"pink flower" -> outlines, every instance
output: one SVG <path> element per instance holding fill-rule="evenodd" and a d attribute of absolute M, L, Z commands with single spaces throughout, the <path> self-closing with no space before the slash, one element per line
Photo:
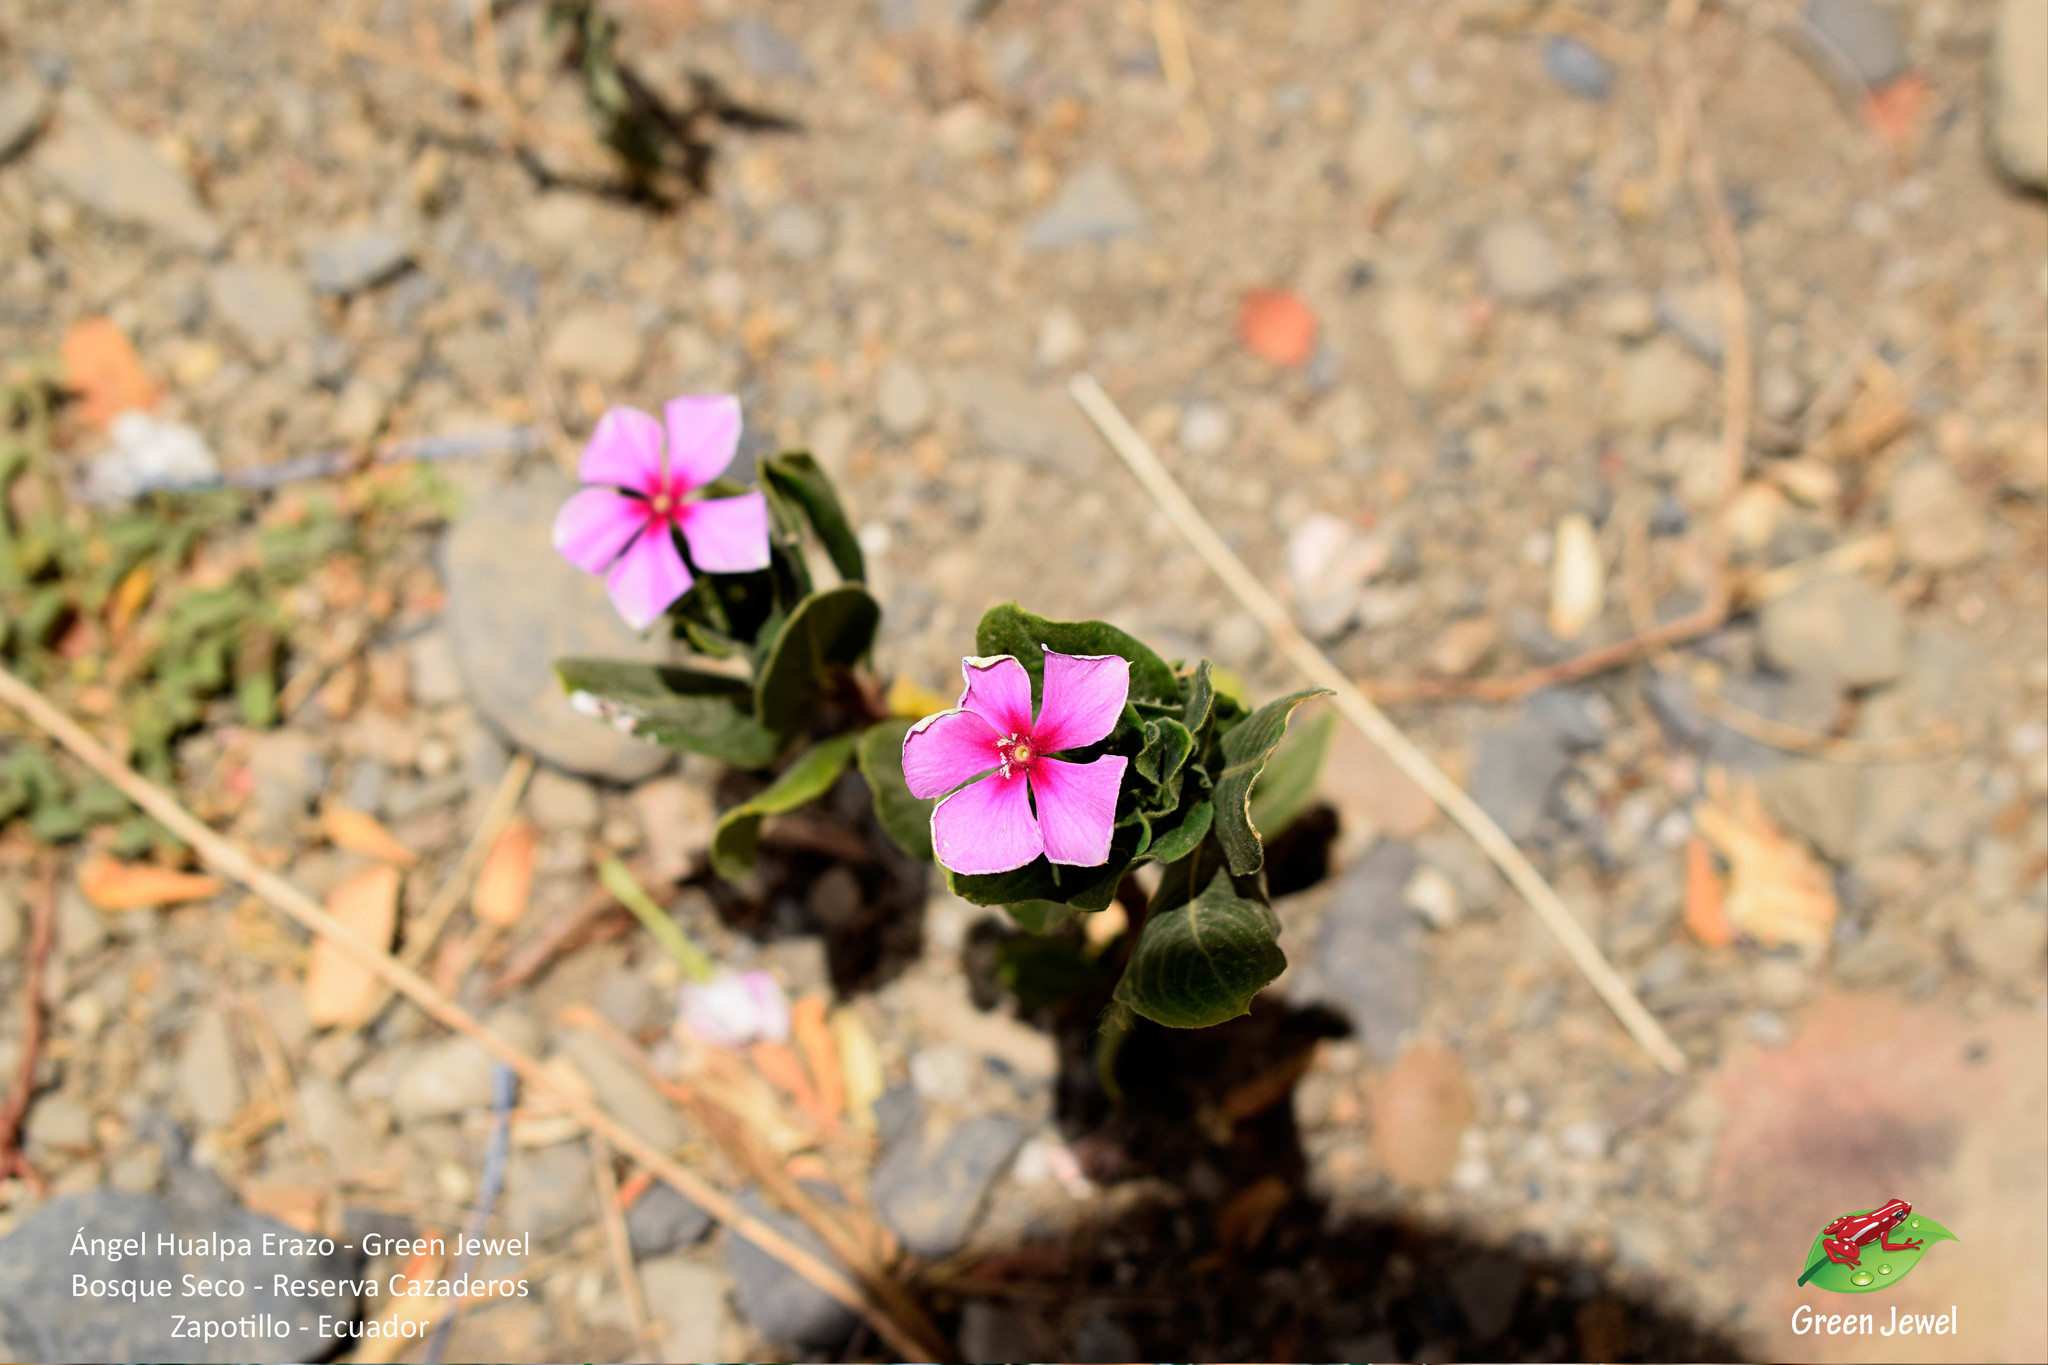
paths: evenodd
<path fill-rule="evenodd" d="M 601 417 L 579 464 L 579 477 L 589 485 L 563 504 L 552 529 L 556 550 L 583 572 L 605 575 L 607 592 L 622 618 L 635 629 L 645 629 L 690 588 L 693 577 L 674 541 L 679 529 L 699 571 L 733 573 L 762 569 L 769 565 L 769 516 L 764 495 L 758 490 L 728 498 L 692 499 L 690 494 L 719 476 L 733 459 L 742 425 L 738 400 L 730 394 L 678 397 L 665 405 L 666 429 L 650 415 L 628 407 L 613 407 Z"/>
<path fill-rule="evenodd" d="M 1128 759 L 1110 754 L 1082 764 L 1050 756 L 1096 743 L 1113 731 L 1129 690 L 1129 663 L 1119 656 L 1070 656 L 1046 650 L 1041 710 L 1034 722 L 1028 673 L 1012 655 L 962 659 L 966 685 L 958 708 L 919 721 L 904 738 L 903 769 L 910 791 L 920 798 L 944 797 L 932 814 L 933 846 L 939 863 L 960 874 L 982 874 L 1015 870 L 1043 854 L 1056 864 L 1094 867 L 1108 860 L 1118 794 Z"/>
<path fill-rule="evenodd" d="M 785 994 L 776 979 L 762 971 L 739 973 L 724 971 L 708 982 L 686 982 L 680 991 L 681 1021 L 699 1038 L 725 1047 L 741 1047 L 758 1040 L 783 1041 L 790 1032 L 790 1008 Z"/>

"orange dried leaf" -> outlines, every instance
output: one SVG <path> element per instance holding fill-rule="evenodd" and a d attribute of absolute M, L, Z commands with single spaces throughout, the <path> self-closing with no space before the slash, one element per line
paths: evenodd
<path fill-rule="evenodd" d="M 1827 868 L 1805 846 L 1781 833 L 1764 812 L 1754 784 L 1746 784 L 1729 799 L 1725 777 L 1711 773 L 1708 799 L 1694 808 L 1694 822 L 1731 866 L 1724 909 L 1729 927 L 1767 946 L 1794 944 L 1818 953 L 1831 941 L 1839 907 Z"/>
<path fill-rule="evenodd" d="M 152 409 L 160 390 L 144 369 L 133 346 L 124 332 L 107 317 L 97 316 L 80 320 L 68 329 L 59 346 L 66 388 L 78 395 L 77 413 L 89 427 L 104 430 L 121 412 Z"/>
<path fill-rule="evenodd" d="M 796 1053 L 785 1044 L 764 1040 L 753 1045 L 751 1056 L 757 1070 L 772 1083 L 788 1093 L 806 1112 L 815 1113 L 818 1105 L 817 1096 Z"/>
<path fill-rule="evenodd" d="M 149 864 L 123 864 L 98 856 L 83 863 L 78 872 L 78 886 L 88 901 L 101 910 L 125 910 L 150 908 L 215 896 L 225 887 L 219 879 L 210 876 L 180 872 Z"/>
<path fill-rule="evenodd" d="M 131 570 L 121 581 L 111 596 L 106 612 L 108 634 L 117 640 L 124 635 L 146 605 L 154 584 L 154 571 L 150 564 L 145 563 Z"/>
<path fill-rule="evenodd" d="M 1924 76 L 1916 72 L 1908 72 L 1871 91 L 1865 96 L 1863 112 L 1870 128 L 1887 146 L 1896 149 L 1904 146 L 1913 133 L 1927 104 L 1932 88 Z"/>
<path fill-rule="evenodd" d="M 835 1126 L 845 1106 L 845 1088 L 835 1040 L 827 1018 L 827 999 L 822 993 L 811 993 L 797 1000 L 791 1010 L 792 1032 L 802 1052 L 814 1085 L 820 1119 L 828 1128 Z"/>
<path fill-rule="evenodd" d="M 1686 848 L 1684 924 L 1698 940 L 1709 947 L 1722 948 L 1732 944 L 1733 936 L 1724 908 L 1721 883 L 1707 842 L 1695 834 L 1688 841 Z"/>
<path fill-rule="evenodd" d="M 1284 289 L 1260 289 L 1247 292 L 1242 299 L 1238 327 L 1239 340 L 1253 353 L 1276 364 L 1294 366 L 1304 364 L 1313 353 L 1318 327 L 1317 318 L 1308 304 L 1292 291 Z"/>
<path fill-rule="evenodd" d="M 355 1026 L 365 1022 L 383 997 L 377 977 L 324 935 L 315 941 L 309 956 L 303 1000 L 309 1020 L 315 1027 Z M 326 910 L 359 938 L 380 951 L 388 952 L 396 927 L 401 875 L 396 867 L 377 865 L 365 868 L 337 885 L 327 896 Z"/>
<path fill-rule="evenodd" d="M 510 927 L 523 916 L 529 904 L 536 856 L 536 830 L 526 819 L 516 817 L 508 822 L 491 848 L 480 870 L 472 897 L 472 910 L 479 921 L 499 927 Z"/>
<path fill-rule="evenodd" d="M 372 816 L 347 806 L 330 804 L 323 809 L 321 819 L 323 832 L 336 847 L 406 868 L 417 867 L 420 857 L 401 843 Z"/>

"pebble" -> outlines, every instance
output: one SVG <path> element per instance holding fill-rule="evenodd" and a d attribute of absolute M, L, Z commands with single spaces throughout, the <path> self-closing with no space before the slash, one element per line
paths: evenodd
<path fill-rule="evenodd" d="M 567 314 L 550 334 L 542 357 L 549 369 L 573 378 L 588 378 L 608 387 L 622 384 L 638 370 L 644 353 L 644 339 L 625 312 L 605 307 L 586 307 Z"/>
<path fill-rule="evenodd" d="M 1611 419 L 1625 430 L 1654 433 L 1687 415 L 1707 379 L 1699 362 L 1676 340 L 1658 336 L 1625 356 L 1619 364 L 1613 387 Z"/>
<path fill-rule="evenodd" d="M 1286 562 L 1301 624 L 1310 635 L 1329 640 L 1349 627 L 1357 611 L 1360 588 L 1387 565 L 1391 551 L 1386 538 L 1365 533 L 1350 521 L 1317 511 L 1303 518 L 1289 535 Z"/>
<path fill-rule="evenodd" d="M 75 1097 L 62 1092 L 52 1092 L 37 1100 L 29 1111 L 24 1132 L 25 1141 L 33 1148 L 71 1152 L 87 1151 L 95 1146 L 91 1111 Z"/>
<path fill-rule="evenodd" d="M 1035 361 L 1043 369 L 1064 368 L 1079 359 L 1086 349 L 1087 337 L 1080 321 L 1071 309 L 1061 306 L 1048 311 L 1041 320 L 1038 328 L 1034 350 Z"/>
<path fill-rule="evenodd" d="M 1611 295 L 1600 306 L 1598 319 L 1601 329 L 1624 340 L 1640 341 L 1653 334 L 1658 325 L 1655 301 L 1647 294 L 1633 289 Z"/>
<path fill-rule="evenodd" d="M 1345 168 L 1360 197 L 1367 221 L 1379 220 L 1405 192 L 1420 162 L 1410 112 L 1392 83 L 1372 88 L 1365 113 L 1345 152 Z"/>
<path fill-rule="evenodd" d="M 311 288 L 320 293 L 347 296 L 388 281 L 409 264 L 412 248 L 403 236 L 371 228 L 359 228 L 325 236 L 308 248 L 304 269 Z"/>
<path fill-rule="evenodd" d="M 1481 733 L 1471 771 L 1470 786 L 1475 799 L 1512 839 L 1520 841 L 1534 832 L 1554 788 L 1570 763 L 1569 750 L 1555 728 L 1527 711 L 1508 724 Z"/>
<path fill-rule="evenodd" d="M 672 883 L 683 879 L 707 847 L 717 817 L 710 796 L 700 785 L 681 777 L 664 777 L 636 786 L 631 798 L 641 826 L 650 873 L 656 881 Z"/>
<path fill-rule="evenodd" d="M 1879 86 L 1904 72 L 1907 64 L 1907 54 L 1897 18 L 1890 6 L 1877 0 L 1809 0 L 1804 10 L 1807 23 L 1853 67 L 1866 85 Z"/>
<path fill-rule="evenodd" d="M 735 1297 L 744 1316 L 759 1333 L 773 1341 L 831 1351 L 844 1344 L 858 1320 L 853 1311 L 800 1277 L 737 1232 L 726 1237 L 726 1260 L 735 1282 Z M 736 1200 L 743 1209 L 845 1274 L 845 1269 L 814 1231 L 795 1214 L 770 1206 L 752 1187 L 742 1190 Z M 806 1191 L 833 1203 L 840 1202 L 826 1186 L 806 1184 Z"/>
<path fill-rule="evenodd" d="M 580 573 L 553 551 L 550 534 L 554 514 L 576 486 L 551 471 L 537 470 L 522 480 L 479 497 L 444 535 L 441 560 L 446 579 L 447 609 L 444 625 L 457 670 L 476 709 L 494 726 L 559 770 L 626 784 L 649 777 L 671 760 L 667 750 L 620 733 L 573 710 L 554 672 L 554 660 L 568 655 L 657 660 L 668 657 L 667 644 L 632 633 L 612 608 L 599 577 Z"/>
<path fill-rule="evenodd" d="M 1603 101 L 1611 92 L 1614 76 L 1614 65 L 1603 55 L 1574 38 L 1563 34 L 1552 34 L 1545 40 L 1543 50 L 1545 69 L 1557 84 L 1570 93 L 1589 100 Z"/>
<path fill-rule="evenodd" d="M 815 262 L 824 254 L 828 244 L 829 232 L 826 222 L 816 210 L 802 204 L 788 203 L 775 210 L 766 223 L 763 235 L 770 248 L 785 259 L 800 263 Z"/>
<path fill-rule="evenodd" d="M 1418 868 L 1402 888 L 1402 902 L 1419 915 L 1432 927 L 1441 931 L 1454 927 L 1464 912 L 1458 888 L 1442 871 L 1426 865 Z"/>
<path fill-rule="evenodd" d="M 1958 945 L 1968 963 L 1985 977 L 2023 989 L 2031 989 L 2031 983 L 2037 980 L 2044 950 L 2048 950 L 2048 918 L 2032 907 L 2011 907 L 1981 917 L 1958 933 Z"/>
<path fill-rule="evenodd" d="M 406 646 L 409 694 L 415 704 L 427 707 L 437 707 L 460 699 L 464 690 L 447 631 L 437 627 L 414 637 Z"/>
<path fill-rule="evenodd" d="M 809 79 L 813 71 L 801 47 L 779 29 L 762 19 L 749 16 L 733 20 L 730 31 L 740 59 L 750 71 L 763 76 Z"/>
<path fill-rule="evenodd" d="M 60 96 L 57 127 L 34 149 L 34 165 L 75 199 L 111 220 L 142 227 L 185 249 L 209 255 L 222 245 L 223 232 L 200 202 L 186 178 L 165 162 L 150 144 L 114 121 L 79 86 L 71 85 Z"/>
<path fill-rule="evenodd" d="M 529 813 L 542 830 L 551 832 L 564 831 L 589 832 L 597 829 L 602 819 L 602 807 L 595 789 L 589 783 L 543 767 L 534 773 L 526 797 Z"/>
<path fill-rule="evenodd" d="M 1855 851 L 1866 808 L 1867 778 L 1851 766 L 1800 758 L 1777 766 L 1758 777 L 1758 792 L 1765 810 L 1780 826 L 1806 839 L 1819 853 L 1837 863 L 1846 863 Z"/>
<path fill-rule="evenodd" d="M 379 384 L 360 375 L 349 378 L 337 398 L 332 423 L 334 433 L 337 438 L 351 445 L 362 445 L 373 441 L 383 429 L 389 410 L 386 394 Z"/>
<path fill-rule="evenodd" d="M 645 1302 L 663 1329 L 663 1360 L 683 1362 L 720 1360 L 726 1354 L 725 1340 L 727 1276 L 715 1268 L 681 1257 L 672 1256 L 643 1262 L 637 1267 Z"/>
<path fill-rule="evenodd" d="M 207 1128 L 222 1128 L 235 1118 L 245 1102 L 245 1092 L 225 1016 L 216 1009 L 201 1009 L 187 1029 L 180 1052 L 178 1074 L 181 1095 L 191 1115 Z"/>
<path fill-rule="evenodd" d="M 1397 379 L 1410 393 L 1431 389 L 1441 375 L 1448 358 L 1441 307 L 1433 297 L 1416 286 L 1404 283 L 1391 289 L 1378 314 L 1378 327 L 1389 348 Z"/>
<path fill-rule="evenodd" d="M 1757 381 L 1758 407 L 1764 416 L 1777 423 L 1788 424 L 1796 420 L 1803 412 L 1809 400 L 1808 385 L 1793 368 L 1781 364 L 1771 364 L 1760 368 Z"/>
<path fill-rule="evenodd" d="M 1476 669 L 1494 649 L 1501 633 L 1498 619 L 1483 616 L 1461 618 L 1444 627 L 1426 648 L 1424 658 L 1430 670 L 1444 677 L 1462 677 Z"/>
<path fill-rule="evenodd" d="M 504 1227 L 530 1233 L 535 1244 L 546 1244 L 561 1235 L 591 1224 L 597 1213 L 595 1182 L 586 1145 L 580 1139 L 529 1150 L 514 1149 L 507 1164 L 505 1183 Z"/>
<path fill-rule="evenodd" d="M 53 927 L 54 948 L 66 961 L 87 958 L 104 946 L 110 937 L 104 917 L 87 902 L 72 881 L 67 880 L 59 884 Z"/>
<path fill-rule="evenodd" d="M 670 1151 L 682 1145 L 689 1133 L 675 1109 L 647 1077 L 592 1031 L 569 1028 L 558 1038 L 558 1055 L 565 1055 L 591 1084 L 596 1100 L 624 1126 L 660 1150 Z"/>
<path fill-rule="evenodd" d="M 1584 514 L 1574 512 L 1560 518 L 1554 537 L 1551 570 L 1550 601 L 1547 624 L 1553 636 L 1562 641 L 1577 640 L 1599 617 L 1604 605 L 1605 564 L 1592 523 Z"/>
<path fill-rule="evenodd" d="M 1702 361 L 1719 366 L 1725 350 L 1725 337 L 1718 289 L 1713 283 L 1703 281 L 1691 284 L 1668 286 L 1659 292 L 1655 304 L 1656 319 Z"/>
<path fill-rule="evenodd" d="M 8 958 L 22 941 L 26 927 L 23 909 L 15 894 L 4 885 L 0 885 L 0 961 Z"/>
<path fill-rule="evenodd" d="M 918 370 L 905 361 L 893 360 L 884 365 L 877 376 L 875 395 L 878 418 L 886 431 L 899 439 L 914 436 L 926 426 L 932 416 L 933 398 L 930 386 Z"/>
<path fill-rule="evenodd" d="M 1373 1160 L 1398 1183 L 1423 1188 L 1439 1186 L 1449 1178 L 1460 1154 L 1460 1136 L 1472 1120 L 1475 1105 L 1462 1061 L 1456 1054 L 1426 1042 L 1407 1047 L 1371 1085 Z"/>
<path fill-rule="evenodd" d="M 626 1224 L 631 1248 L 636 1258 L 644 1260 L 696 1245 L 708 1235 L 715 1221 L 708 1213 L 664 1182 L 656 1181 L 626 1212 Z M 713 1357 L 686 1357 L 693 1359 L 707 1359 Z"/>
<path fill-rule="evenodd" d="M 1894 478 L 1887 502 L 1889 519 L 1898 536 L 1907 559 L 1919 567 L 1938 571 L 1962 568 L 1982 556 L 1987 542 L 1987 517 L 1970 493 L 1945 465 L 1928 458 L 1907 465 Z"/>
<path fill-rule="evenodd" d="M 1027 1124 L 1008 1114 L 991 1114 L 968 1119 L 941 1133 L 924 1124 L 887 1150 L 869 1177 L 870 1198 L 879 1214 L 915 1254 L 930 1260 L 950 1255 L 964 1245 L 990 1187 L 1010 1163 L 1027 1133 Z"/>
<path fill-rule="evenodd" d="M 2016 182 L 2037 192 L 2048 191 L 2048 6 L 2037 0 L 2001 0 L 1993 42 L 1991 139 L 2000 167 Z"/>
<path fill-rule="evenodd" d="M 312 296 L 301 276 L 283 266 L 266 262 L 224 264 L 209 272 L 206 282 L 207 297 L 213 309 L 257 356 L 270 357 L 290 343 L 309 340 L 314 335 L 316 318 Z"/>
<path fill-rule="evenodd" d="M 118 414 L 110 428 L 111 446 L 91 458 L 86 472 L 85 491 L 89 500 L 104 506 L 119 506 L 152 491 L 199 487 L 215 482 L 220 476 L 218 461 L 200 433 L 190 426 L 162 420 L 137 409 Z"/>
<path fill-rule="evenodd" d="M 51 101 L 48 87 L 40 80 L 21 74 L 0 77 L 0 165 L 4 163 L 25 147 L 40 130 L 49 112 Z"/>
<path fill-rule="evenodd" d="M 1227 447 L 1232 435 L 1232 423 L 1228 411 L 1220 405 L 1210 402 L 1198 401 L 1189 404 L 1181 415 L 1177 435 L 1178 443 L 1186 453 L 1199 456 L 1215 455 Z"/>
<path fill-rule="evenodd" d="M 313 1358 L 283 1342 L 276 1353 L 237 1337 L 172 1336 L 182 1314 L 186 1323 L 237 1323 L 254 1315 L 284 1320 L 291 1342 L 309 1342 L 321 1316 L 352 1322 L 358 1302 L 352 1293 L 286 1298 L 273 1292 L 276 1278 L 325 1281 L 331 1285 L 357 1273 L 358 1258 L 343 1252 L 325 1256 L 263 1255 L 264 1237 L 295 1240 L 301 1235 L 281 1222 L 230 1204 L 205 1211 L 135 1193 L 101 1189 L 56 1198 L 32 1213 L 0 1241 L 0 1357 L 17 1360 L 175 1360 L 199 1362 Z M 81 1273 L 110 1279 L 183 1282 L 185 1276 L 243 1281 L 245 1293 L 230 1297 L 94 1298 L 72 1294 L 72 1276 Z M 160 1234 L 182 1239 L 247 1239 L 255 1254 L 181 1257 L 158 1247 Z M 93 1238 L 141 1240 L 141 1253 L 115 1262 L 70 1253 L 81 1227 Z"/>
<path fill-rule="evenodd" d="M 1382 840 L 1347 870 L 1331 898 L 1317 933 L 1315 956 L 1299 962 L 1288 994 L 1297 1007 L 1324 1002 L 1347 1013 L 1363 1046 L 1381 1065 L 1392 1061 L 1421 1017 L 1423 946 L 1420 927 L 1401 894 L 1419 866 L 1415 849 L 1406 843 Z"/>
<path fill-rule="evenodd" d="M 1537 223 L 1524 217 L 1502 219 L 1488 227 L 1479 244 L 1480 261 L 1489 287 L 1496 296 L 1511 302 L 1535 302 L 1556 294 L 1567 283 L 1564 268 L 1548 236 Z"/>
<path fill-rule="evenodd" d="M 1026 247 L 1033 249 L 1056 249 L 1087 242 L 1106 242 L 1141 234 L 1147 225 L 1145 212 L 1113 164 L 1106 160 L 1094 160 L 1069 177 L 1051 204 L 1029 224 L 1024 237 Z"/>
<path fill-rule="evenodd" d="M 490 1108 L 493 1092 L 491 1055 L 478 1043 L 465 1036 L 453 1036 L 426 1044 L 400 1073 L 391 1097 L 392 1110 L 402 1119 L 413 1120 L 453 1117 Z"/>
<path fill-rule="evenodd" d="M 1844 688 L 1861 689 L 1897 679 L 1904 666 L 1905 627 L 1900 609 L 1859 575 L 1836 574 L 1813 578 L 1765 604 L 1759 614 L 1758 643 L 1765 659 L 1783 672 L 1813 674 L 1837 681 Z"/>

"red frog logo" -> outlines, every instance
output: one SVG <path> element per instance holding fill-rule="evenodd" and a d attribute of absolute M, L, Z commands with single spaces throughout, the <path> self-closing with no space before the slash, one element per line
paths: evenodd
<path fill-rule="evenodd" d="M 1877 1249 L 1887 1253 L 1918 1252 L 1925 1244 L 1925 1239 L 1908 1237 L 1894 1243 L 1889 1234 L 1909 1220 L 1913 1207 L 1908 1201 L 1894 1198 L 1873 1210 L 1840 1216 L 1822 1228 L 1818 1243 L 1823 1256 L 1808 1267 L 1797 1283 L 1803 1285 L 1829 1264 L 1855 1268 L 1861 1268 L 1863 1249 L 1876 1244 Z M 1867 1275 L 1860 1275 L 1854 1280 L 1858 1287 L 1871 1282 Z M 1883 1268 L 1888 1274 L 1892 1268 L 1888 1265 Z M 1916 1228 L 1923 1220 L 1913 1220 Z"/>

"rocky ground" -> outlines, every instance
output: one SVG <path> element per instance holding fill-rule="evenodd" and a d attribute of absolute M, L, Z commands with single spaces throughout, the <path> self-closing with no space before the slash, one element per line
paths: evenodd
<path fill-rule="evenodd" d="M 451 459 L 389 493 L 407 510 L 286 588 L 285 723 L 258 730 L 219 701 L 175 749 L 180 793 L 315 896 L 331 897 L 376 860 L 337 848 L 326 805 L 369 813 L 422 862 L 404 881 L 404 924 L 417 923 L 519 752 L 541 759 L 520 807 L 537 834 L 531 906 L 502 942 L 463 912 L 449 982 L 501 1029 L 583 1071 L 612 1110 L 665 1147 L 698 1141 L 645 1078 L 606 1062 L 558 1011 L 580 1004 L 662 1053 L 679 977 L 668 958 L 620 919 L 499 993 L 493 975 L 589 896 L 597 860 L 625 855 L 713 956 L 849 1002 L 878 1043 L 889 1087 L 850 1191 L 931 1267 L 932 1301 L 965 1358 L 2040 1358 L 2048 1349 L 2048 723 L 2048 166 L 2040 3 L 1708 5 L 1686 41 L 1748 298 L 1755 380 L 1745 484 L 1721 516 L 1742 610 L 1678 650 L 1514 702 L 1405 700 L 1392 713 L 1528 850 L 1693 1064 L 1667 1078 L 1630 1042 L 1483 857 L 1361 736 L 1342 730 L 1279 906 L 1293 968 L 1247 1020 L 1198 1036 L 1140 1035 L 1123 1109 L 1089 1083 L 1084 1010 L 1017 1012 L 986 968 L 997 926 L 950 896 L 826 873 L 800 895 L 735 896 L 703 866 L 720 776 L 577 717 L 550 684 L 551 657 L 645 650 L 544 543 L 580 434 L 607 403 L 736 390 L 752 454 L 804 445 L 841 480 L 886 609 L 880 667 L 944 691 L 984 606 L 1011 597 L 1050 617 L 1104 616 L 1173 655 L 1210 655 L 1271 696 L 1294 679 L 1064 397 L 1066 374 L 1091 369 L 1237 550 L 1368 689 L 1510 677 L 1693 609 L 1709 584 L 1728 341 L 1659 61 L 1663 11 L 1640 2 L 1287 5 L 614 0 L 627 63 L 668 108 L 694 110 L 670 168 L 637 187 L 586 181 L 584 95 L 535 3 L 500 4 L 494 45 L 519 125 L 397 61 L 344 56 L 321 24 L 360 25 L 415 62 L 469 60 L 467 6 L 0 3 L 0 354 L 25 362 L 100 314 L 131 338 L 185 458 L 240 474 L 337 445 L 538 425 L 552 453 Z M 160 911 L 95 909 L 66 847 L 27 1152 L 57 1199 L 95 1198 L 106 1221 L 174 1209 L 360 1230 L 458 1227 L 475 1197 L 492 1101 L 487 1057 L 401 1005 L 364 1030 L 314 1028 L 303 996 L 308 946 L 236 892 Z M 445 1359 L 636 1358 L 584 1144 L 536 1115 L 516 1129 L 499 1225 L 534 1233 L 533 1298 L 472 1310 Z M 669 1360 L 880 1352 L 757 1251 L 658 1186 L 631 1206 L 631 1246 Z M 1886 1303 L 1968 1306 L 1961 1336 L 1897 1343 L 1792 1337 L 1793 1263 L 1821 1221 L 1899 1195 L 1960 1233 Z M 24 1288 L 76 1220 L 16 1179 L 0 1187 L 0 1337 L 121 1352 L 121 1314 L 76 1315 Z M 0 835 L 0 1075 L 13 1075 L 38 843 L 19 820 Z M 100 487 L 149 463 L 89 422 L 65 419 L 61 456 Z M 264 527 L 300 527 L 328 494 L 316 482 L 261 503 Z"/>

